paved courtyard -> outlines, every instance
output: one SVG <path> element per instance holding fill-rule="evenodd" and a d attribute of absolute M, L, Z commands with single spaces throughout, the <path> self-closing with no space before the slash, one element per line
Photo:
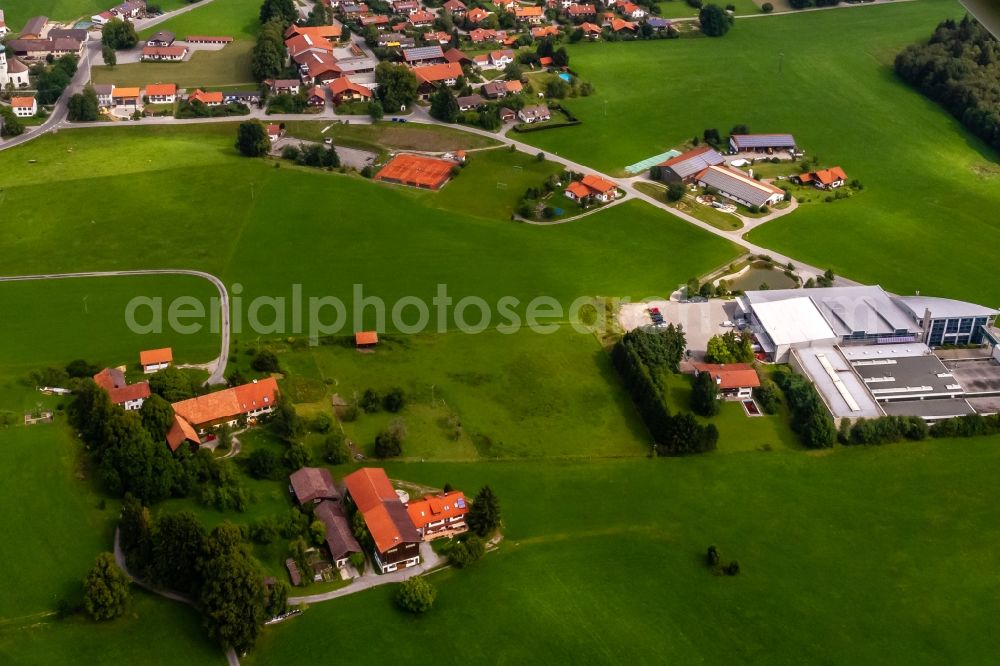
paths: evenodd
<path fill-rule="evenodd" d="M 658 307 L 666 323 L 681 324 L 684 329 L 688 348 L 695 360 L 701 360 L 707 348 L 707 342 L 712 336 L 730 331 L 731 327 L 723 326 L 723 322 L 733 322 L 737 306 L 734 301 L 713 299 L 700 303 L 688 303 L 666 300 L 656 300 L 647 302 L 625 304 L 621 307 L 619 321 L 624 330 L 629 331 L 638 327 L 653 325 L 648 311 L 649 307 Z"/>

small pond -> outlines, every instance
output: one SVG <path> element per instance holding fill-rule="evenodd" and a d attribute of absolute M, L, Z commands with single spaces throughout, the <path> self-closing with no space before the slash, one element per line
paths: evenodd
<path fill-rule="evenodd" d="M 761 285 L 765 284 L 771 289 L 779 289 L 794 288 L 798 286 L 797 282 L 786 275 L 780 270 L 756 267 L 751 267 L 738 277 L 732 280 L 727 280 L 728 288 L 733 291 L 738 290 L 744 291 L 760 289 Z"/>

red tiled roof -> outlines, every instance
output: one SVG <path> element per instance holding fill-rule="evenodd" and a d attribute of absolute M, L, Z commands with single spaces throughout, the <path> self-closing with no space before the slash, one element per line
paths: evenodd
<path fill-rule="evenodd" d="M 168 347 L 164 348 L 140 351 L 140 364 L 144 366 L 172 362 L 172 348 Z"/>
<path fill-rule="evenodd" d="M 743 388 L 756 388 L 760 386 L 759 376 L 751 364 L 704 364 L 696 363 L 692 365 L 697 373 L 708 372 L 716 382 L 719 388 L 725 390 Z"/>
<path fill-rule="evenodd" d="M 378 340 L 378 335 L 376 331 L 361 331 L 356 333 L 355 337 L 356 341 L 356 345 L 370 345 L 377 344 Z"/>
<path fill-rule="evenodd" d="M 166 434 L 166 440 L 171 451 L 175 451 L 186 441 L 190 441 L 196 444 L 200 444 L 200 439 L 197 433 L 188 421 L 180 417 L 175 414 L 170 428 Z"/>
<path fill-rule="evenodd" d="M 412 502 L 407 506 L 407 511 L 411 520 L 416 527 L 420 528 L 425 526 L 429 523 L 445 519 L 463 516 L 468 513 L 468 506 L 463 491 L 453 491 L 439 495 L 426 495 L 423 500 Z"/>
<path fill-rule="evenodd" d="M 515 16 L 518 18 L 524 18 L 539 17 L 543 16 L 543 8 L 539 6 L 529 6 L 525 7 L 519 7 L 515 8 Z"/>
<path fill-rule="evenodd" d="M 35 103 L 35 98 L 30 96 L 25 96 L 21 97 L 13 97 L 11 100 L 11 107 L 16 108 L 28 108 L 32 107 Z"/>
<path fill-rule="evenodd" d="M 592 174 L 587 174 L 581 180 L 582 184 L 588 188 L 598 193 L 604 193 L 616 190 L 616 184 L 612 182 Z"/>
<path fill-rule="evenodd" d="M 280 395 L 275 378 L 268 377 L 251 383 L 215 392 L 172 404 L 176 413 L 189 421 L 193 425 L 198 426 L 222 419 L 231 419 L 255 410 L 272 406 Z"/>
<path fill-rule="evenodd" d="M 187 50 L 187 47 L 173 46 L 160 47 L 156 46 L 145 46 L 142 50 L 142 57 L 152 56 L 169 57 L 180 57 L 184 55 Z"/>
<path fill-rule="evenodd" d="M 363 468 L 343 478 L 348 492 L 361 513 L 378 550 L 384 552 L 404 542 L 418 542 L 420 538 L 408 517 L 405 508 L 396 494 L 384 470 L 380 468 Z"/>
<path fill-rule="evenodd" d="M 835 166 L 828 169 L 818 170 L 809 175 L 813 176 L 817 180 L 824 185 L 829 185 L 838 180 L 847 180 L 847 175 L 839 166 Z"/>
<path fill-rule="evenodd" d="M 573 181 L 566 189 L 566 191 L 572 194 L 577 198 L 584 198 L 590 195 L 590 190 L 588 188 L 578 181 Z"/>
<path fill-rule="evenodd" d="M 553 65 L 553 58 L 548 56 L 543 57 L 539 58 L 539 65 L 543 67 L 547 67 Z"/>
<path fill-rule="evenodd" d="M 105 389 L 108 393 L 112 403 L 121 405 L 127 402 L 149 397 L 151 393 L 148 382 L 143 381 L 135 384 L 127 384 L 123 373 L 116 369 L 105 368 L 92 377 L 95 383 Z"/>
<path fill-rule="evenodd" d="M 212 92 L 208 92 L 197 89 L 194 92 L 188 95 L 188 101 L 190 102 L 199 101 L 205 104 L 214 103 L 223 103 L 223 93 L 218 91 Z"/>
<path fill-rule="evenodd" d="M 334 96 L 349 92 L 355 92 L 367 98 L 372 97 L 372 92 L 369 88 L 353 82 L 349 79 L 345 77 L 341 77 L 330 83 L 329 88 L 331 92 Z"/>
<path fill-rule="evenodd" d="M 602 31 L 601 27 L 595 24 L 587 22 L 583 22 L 580 26 L 584 33 L 593 33 L 600 34 Z"/>
<path fill-rule="evenodd" d="M 634 23 L 623 20 L 616 17 L 611 19 L 611 27 L 613 31 L 617 32 L 624 29 L 635 31 L 638 26 Z"/>
<path fill-rule="evenodd" d="M 412 70 L 419 82 L 434 83 L 441 81 L 452 79 L 456 79 L 463 74 L 460 64 L 456 62 L 448 62 L 448 63 L 428 65 L 415 67 Z"/>

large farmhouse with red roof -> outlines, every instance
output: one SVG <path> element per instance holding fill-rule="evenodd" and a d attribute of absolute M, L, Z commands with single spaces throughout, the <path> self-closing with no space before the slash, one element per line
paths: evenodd
<path fill-rule="evenodd" d="M 372 554 L 376 567 L 382 574 L 417 565 L 420 561 L 419 545 L 422 540 L 409 515 L 407 509 L 393 488 L 384 470 L 380 468 L 362 468 L 344 478 L 348 500 L 362 516 L 372 540 Z"/>
<path fill-rule="evenodd" d="M 278 398 L 279 392 L 275 378 L 268 377 L 253 382 L 181 401 L 173 404 L 174 412 L 189 423 L 198 433 L 203 434 L 209 429 L 225 424 L 234 426 L 240 418 L 254 419 L 259 416 L 271 413 Z"/>

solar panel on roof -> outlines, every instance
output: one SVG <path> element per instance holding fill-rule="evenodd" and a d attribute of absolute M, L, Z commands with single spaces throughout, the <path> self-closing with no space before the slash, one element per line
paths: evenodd
<path fill-rule="evenodd" d="M 463 509 L 467 506 L 466 505 L 464 498 L 459 498 L 461 499 L 456 500 L 456 507 Z"/>

